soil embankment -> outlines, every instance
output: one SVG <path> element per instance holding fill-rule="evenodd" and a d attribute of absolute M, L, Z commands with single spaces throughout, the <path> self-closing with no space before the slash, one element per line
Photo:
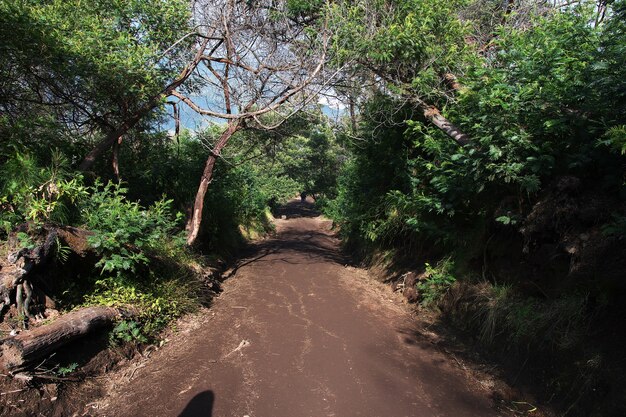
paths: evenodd
<path fill-rule="evenodd" d="M 406 309 L 389 299 L 390 295 L 367 284 L 362 270 L 346 266 L 330 228 L 330 222 L 316 215 L 307 205 L 294 203 L 283 213 L 288 218 L 277 221 L 277 234 L 274 238 L 255 243 L 251 253 L 236 268 L 207 316 L 191 329 L 183 330 L 128 377 L 111 383 L 109 395 L 93 406 L 102 416 L 236 416 L 240 417 L 399 416 L 496 416 L 488 391 L 454 365 L 451 359 L 434 349 L 430 343 L 415 336 L 414 323 Z"/>

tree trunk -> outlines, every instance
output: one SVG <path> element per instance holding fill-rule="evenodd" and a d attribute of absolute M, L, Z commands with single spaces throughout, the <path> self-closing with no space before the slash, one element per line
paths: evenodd
<path fill-rule="evenodd" d="M 200 229 L 202 217 L 204 201 L 209 185 L 212 179 L 215 163 L 222 150 L 226 145 L 233 134 L 241 128 L 241 124 L 239 120 L 234 120 L 229 122 L 227 128 L 221 135 L 206 162 L 199 186 L 196 194 L 192 211 L 186 227 L 188 232 L 187 243 L 190 246 L 194 244 L 198 236 Z"/>
<path fill-rule="evenodd" d="M 103 140 L 90 152 L 85 157 L 79 166 L 79 170 L 84 172 L 90 170 L 93 166 L 95 162 L 102 154 L 113 146 L 119 137 L 123 136 L 130 130 L 152 110 L 161 104 L 162 100 L 170 95 L 173 91 L 184 83 L 193 72 L 201 60 L 202 55 L 208 44 L 209 40 L 208 38 L 203 41 L 198 50 L 193 61 L 185 67 L 174 81 L 165 87 L 162 91 L 151 98 L 134 113 L 125 120 L 116 130 L 109 132 Z"/>
<path fill-rule="evenodd" d="M 119 150 L 122 143 L 122 138 L 124 137 L 120 136 L 113 146 L 112 165 L 113 171 L 117 181 L 119 182 L 120 180 L 119 159 Z"/>
<path fill-rule="evenodd" d="M 79 166 L 79 170 L 84 172 L 90 170 L 93 166 L 98 158 L 106 151 L 112 147 L 118 140 L 130 130 L 144 117 L 154 108 L 159 104 L 161 98 L 159 95 L 159 100 L 155 100 L 146 105 L 131 117 L 121 124 L 116 130 L 109 132 L 99 144 L 86 155 Z"/>
<path fill-rule="evenodd" d="M 447 135 L 455 141 L 461 146 L 464 146 L 470 143 L 470 139 L 468 135 L 464 133 L 455 125 L 448 121 L 445 117 L 441 115 L 437 109 L 433 107 L 424 111 L 424 115 L 436 126 L 440 129 Z"/>
<path fill-rule="evenodd" d="M 355 111 L 355 101 L 352 95 L 350 95 L 348 99 L 349 101 L 349 112 L 351 124 L 352 132 L 352 134 L 356 134 L 357 128 L 356 116 Z"/>
<path fill-rule="evenodd" d="M 24 224 L 19 226 L 10 234 L 7 242 L 8 256 L 4 259 L 0 259 L 0 321 L 6 319 L 5 312 L 12 304 L 18 308 L 7 311 L 12 320 L 22 320 L 23 327 L 27 327 L 28 323 L 25 317 L 32 319 L 39 315 L 43 316 L 47 308 L 54 308 L 54 304 L 47 294 L 58 288 L 59 279 L 65 279 L 90 273 L 99 258 L 95 251 L 88 242 L 88 238 L 93 232 L 68 226 L 45 225 L 38 235 L 39 244 L 32 249 L 22 248 L 17 237 L 19 232 L 28 232 L 28 225 Z M 63 259 L 69 262 L 62 267 L 54 263 L 61 247 L 63 247 Z"/>
<path fill-rule="evenodd" d="M 464 146 L 468 145 L 471 141 L 470 136 L 461 131 L 461 129 L 452 123 L 440 113 L 439 109 L 434 106 L 427 103 L 420 98 L 415 96 L 409 98 L 423 113 L 426 120 L 430 122 L 459 145 Z M 393 85 L 399 85 L 396 81 L 385 74 L 385 72 L 375 68 L 370 67 L 376 75 Z"/>
<path fill-rule="evenodd" d="M 2 342 L 2 356 L 6 369 L 11 370 L 24 369 L 36 361 L 40 360 L 61 347 L 100 328 L 111 324 L 120 314 L 116 308 L 106 307 L 90 307 L 68 313 L 51 323 L 20 334 L 14 337 L 5 338 Z"/>
<path fill-rule="evenodd" d="M 417 102 L 423 112 L 424 117 L 461 146 L 465 146 L 471 142 L 471 140 L 469 136 L 461 131 L 457 126 L 448 121 L 445 117 L 441 115 L 438 109 L 433 106 L 430 106 L 422 102 Z"/>

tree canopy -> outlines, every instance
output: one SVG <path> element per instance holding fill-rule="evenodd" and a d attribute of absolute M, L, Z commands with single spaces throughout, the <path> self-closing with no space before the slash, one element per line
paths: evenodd
<path fill-rule="evenodd" d="M 615 324 L 624 318 L 624 235 L 626 231 L 626 1 L 437 0 L 194 0 L 0 0 L 0 237 L 28 248 L 49 225 L 70 225 L 94 232 L 90 244 L 99 255 L 98 271 L 75 288 L 68 283 L 57 296 L 69 308 L 85 303 L 137 302 L 146 308 L 141 327 L 149 333 L 185 309 L 158 307 L 179 290 L 189 297 L 194 268 L 175 278 L 176 258 L 191 260 L 200 252 L 230 256 L 244 239 L 271 232 L 271 210 L 302 192 L 314 196 L 316 207 L 332 220 L 347 249 L 374 259 L 382 252 L 402 267 L 409 264 L 420 278 L 410 286 L 423 306 L 436 306 L 487 346 L 531 361 L 535 352 L 554 359 L 554 365 L 600 379 L 610 376 L 583 367 L 597 355 L 611 357 L 588 331 L 602 320 Z M 592 405 L 594 385 L 568 376 L 569 386 L 555 375 L 553 386 L 566 387 L 555 396 L 571 402 L 568 392 L 580 392 Z"/>

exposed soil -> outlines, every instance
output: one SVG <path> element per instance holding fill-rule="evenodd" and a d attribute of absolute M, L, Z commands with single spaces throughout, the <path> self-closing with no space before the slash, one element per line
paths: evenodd
<path fill-rule="evenodd" d="M 213 307 L 180 328 L 161 349 L 153 353 L 149 360 L 136 361 L 132 369 L 111 376 L 107 396 L 89 405 L 85 412 L 102 416 L 289 416 L 490 416 L 507 415 L 495 410 L 491 382 L 478 378 L 455 359 L 439 351 L 416 325 L 408 307 L 386 289 L 369 280 L 365 271 L 347 265 L 330 230 L 330 222 L 320 217 L 307 205 L 294 202 L 281 213 L 286 219 L 277 220 L 277 234 L 274 238 L 258 242 L 234 270 Z"/>
<path fill-rule="evenodd" d="M 161 347 L 149 346 L 141 352 L 123 348 L 101 350 L 106 340 L 84 339 L 74 348 L 61 351 L 56 357 L 61 364 L 79 362 L 83 365 L 78 375 L 74 374 L 57 387 L 54 380 L 39 382 L 29 389 L 18 380 L 0 378 L 0 414 L 10 416 L 213 416 L 317 416 L 523 416 L 545 417 L 526 396 L 509 388 L 496 374 L 492 365 L 483 361 L 422 313 L 419 317 L 401 294 L 391 292 L 389 286 L 376 281 L 368 271 L 350 265 L 339 249 L 339 243 L 332 233 L 330 221 L 318 216 L 311 204 L 294 201 L 277 212 L 277 232 L 274 238 L 256 242 L 233 269 L 225 273 L 224 291 L 212 306 L 180 320 L 175 327 L 163 335 L 164 343 Z"/>

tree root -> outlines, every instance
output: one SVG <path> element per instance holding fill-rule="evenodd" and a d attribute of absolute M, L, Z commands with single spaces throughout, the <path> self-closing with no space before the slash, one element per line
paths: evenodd
<path fill-rule="evenodd" d="M 34 320 L 36 319 L 35 315 L 31 312 L 31 305 L 33 297 L 33 287 L 31 283 L 27 280 L 23 280 L 23 282 L 16 284 L 16 301 L 17 313 L 21 320 L 23 329 L 27 329 L 29 320 Z"/>
<path fill-rule="evenodd" d="M 28 319 L 34 320 L 35 318 L 34 314 L 30 310 L 32 300 L 33 292 L 33 286 L 28 280 L 24 280 L 22 286 L 26 295 L 24 302 L 23 308 L 23 312 L 24 316 L 30 318 Z"/>

